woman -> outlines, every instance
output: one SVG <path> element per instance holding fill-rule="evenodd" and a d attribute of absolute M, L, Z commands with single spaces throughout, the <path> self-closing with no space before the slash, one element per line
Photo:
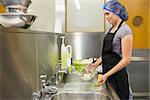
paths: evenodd
<path fill-rule="evenodd" d="M 94 70 L 98 65 L 102 63 L 103 69 L 103 73 L 102 80 L 98 83 L 103 84 L 106 82 L 106 79 L 113 87 L 118 95 L 120 99 L 124 100 L 128 100 L 130 95 L 130 91 L 128 79 L 128 75 L 125 67 L 129 64 L 131 60 L 132 50 L 132 43 L 133 41 L 132 32 L 128 25 L 123 21 L 125 21 L 129 18 L 128 17 L 126 10 L 123 5 L 121 5 L 118 1 L 114 0 L 110 1 L 108 1 L 104 6 L 104 13 L 108 22 L 112 25 L 112 27 L 106 35 L 103 42 L 102 57 L 101 57 L 94 63 L 85 70 L 88 72 L 90 72 Z"/>

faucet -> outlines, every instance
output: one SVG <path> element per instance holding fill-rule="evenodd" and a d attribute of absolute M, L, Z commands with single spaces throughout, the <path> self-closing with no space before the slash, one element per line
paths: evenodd
<path fill-rule="evenodd" d="M 40 74 L 41 83 L 41 87 L 44 88 L 45 88 L 46 84 L 47 75 L 43 74 L 41 76 Z"/>
<path fill-rule="evenodd" d="M 74 66 L 67 66 L 65 69 L 61 69 L 61 66 L 59 62 L 56 66 L 56 84 L 57 86 L 60 80 L 60 73 L 61 74 L 65 75 L 63 74 L 69 74 L 69 68 L 71 67 L 72 71 L 72 73 L 76 73 L 76 70 Z M 64 76 L 61 77 L 62 79 L 63 77 Z"/>
<path fill-rule="evenodd" d="M 58 88 L 54 85 L 49 85 L 46 83 L 47 75 L 43 74 L 41 76 L 40 74 L 41 84 L 41 89 L 39 91 L 35 92 L 33 92 L 32 97 L 33 95 L 33 100 L 45 100 L 45 98 L 49 97 L 53 94 L 57 93 L 58 92 Z M 46 100 L 47 100 L 47 99 L 46 98 Z"/>
<path fill-rule="evenodd" d="M 33 100 L 49 100 L 45 98 L 48 98 L 52 95 L 58 92 L 59 89 L 55 86 L 46 86 L 46 87 L 40 90 L 41 91 L 33 92 L 32 97 L 33 95 Z"/>
<path fill-rule="evenodd" d="M 61 65 L 58 63 L 56 66 L 56 84 L 57 86 L 60 80 L 60 74 L 67 74 L 68 73 L 68 69 L 67 68 L 65 69 L 61 69 Z"/>

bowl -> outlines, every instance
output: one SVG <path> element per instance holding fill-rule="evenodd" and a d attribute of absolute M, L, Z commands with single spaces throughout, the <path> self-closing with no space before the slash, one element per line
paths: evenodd
<path fill-rule="evenodd" d="M 24 14 L 22 13 L 27 13 L 28 11 L 27 7 L 22 6 L 18 5 L 11 5 L 6 7 L 4 8 L 6 8 L 6 12 L 9 13 L 19 13 Z"/>
<path fill-rule="evenodd" d="M 0 24 L 5 27 L 9 27 L 22 28 L 26 29 L 30 27 L 33 23 L 37 17 L 37 16 L 29 14 L 25 14 L 13 13 L 0 13 Z"/>
<path fill-rule="evenodd" d="M 73 60 L 73 66 L 75 66 L 76 70 L 80 72 L 82 72 L 82 70 L 90 64 L 92 63 L 92 59 L 90 57 L 89 59 L 75 60 Z"/>
<path fill-rule="evenodd" d="M 4 6 L 5 4 L 5 7 L 12 5 L 18 5 L 23 6 L 28 8 L 28 6 L 32 3 L 31 0 L 1 0 L 1 2 Z"/>

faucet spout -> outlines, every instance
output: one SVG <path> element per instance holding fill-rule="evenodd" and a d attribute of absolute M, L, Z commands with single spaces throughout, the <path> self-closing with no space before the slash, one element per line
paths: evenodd
<path fill-rule="evenodd" d="M 59 83 L 60 79 L 60 74 L 67 74 L 68 73 L 68 69 L 67 68 L 62 70 L 60 64 L 57 64 L 56 67 L 56 85 Z"/>

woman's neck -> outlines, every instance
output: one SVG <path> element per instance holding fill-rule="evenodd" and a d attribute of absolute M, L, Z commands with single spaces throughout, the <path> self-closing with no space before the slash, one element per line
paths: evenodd
<path fill-rule="evenodd" d="M 118 27 L 122 20 L 123 19 L 118 19 L 113 25 L 113 27 Z"/>
<path fill-rule="evenodd" d="M 113 27 L 110 32 L 113 33 L 117 30 L 118 27 L 122 20 L 120 19 L 118 19 L 113 25 Z"/>

